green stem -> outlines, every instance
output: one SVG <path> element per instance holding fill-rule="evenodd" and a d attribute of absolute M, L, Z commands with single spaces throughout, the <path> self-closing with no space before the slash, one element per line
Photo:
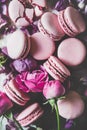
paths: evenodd
<path fill-rule="evenodd" d="M 60 130 L 60 125 L 59 112 L 57 102 L 56 100 L 55 103 L 55 108 L 57 121 L 57 130 Z"/>
<path fill-rule="evenodd" d="M 23 130 L 22 126 L 21 126 L 15 118 L 13 118 L 15 122 L 19 128 L 19 130 Z"/>
<path fill-rule="evenodd" d="M 7 115 L 4 115 L 4 117 L 10 120 L 14 121 L 18 128 L 18 130 L 23 130 L 22 126 L 21 126 L 17 120 L 13 117 L 13 119 L 8 118 Z"/>

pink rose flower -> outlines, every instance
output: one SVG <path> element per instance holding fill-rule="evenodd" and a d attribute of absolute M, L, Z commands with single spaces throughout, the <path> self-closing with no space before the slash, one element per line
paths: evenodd
<path fill-rule="evenodd" d="M 10 109 L 11 108 L 13 107 L 13 104 L 11 100 L 6 96 L 6 94 L 0 91 L 0 116 Z"/>
<path fill-rule="evenodd" d="M 48 80 L 49 79 L 48 76 L 47 72 L 45 71 L 43 67 L 42 66 L 39 70 L 35 70 L 31 72 L 33 73 L 27 72 L 23 72 L 25 73 L 20 74 L 16 77 L 16 81 L 19 85 L 20 89 L 21 89 L 25 92 L 31 92 L 29 91 L 36 92 L 42 92 L 43 90 L 43 88 L 45 84 Z"/>
<path fill-rule="evenodd" d="M 52 80 L 48 82 L 44 85 L 43 91 L 43 95 L 47 98 L 45 99 L 50 99 L 62 96 L 63 94 L 64 96 L 65 90 L 65 89 L 61 83 L 60 81 L 56 80 Z"/>

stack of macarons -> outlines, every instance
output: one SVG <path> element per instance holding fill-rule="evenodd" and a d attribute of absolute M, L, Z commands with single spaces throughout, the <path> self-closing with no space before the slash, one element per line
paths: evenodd
<path fill-rule="evenodd" d="M 70 6 L 65 9 L 56 13 L 51 12 L 47 12 L 43 14 L 39 21 L 38 26 L 39 30 L 44 34 L 47 35 L 55 41 L 57 41 L 63 38 L 65 34 L 66 35 L 67 35 L 71 37 L 74 37 L 79 34 L 85 31 L 86 29 L 86 24 L 83 17 L 82 16 L 79 12 L 78 10 L 71 6 Z M 77 22 L 77 18 L 79 19 Z"/>
<path fill-rule="evenodd" d="M 51 12 L 47 12 L 43 14 L 38 23 L 38 27 L 41 33 L 50 37 L 52 40 L 57 41 L 61 39 L 65 34 L 60 25 L 59 26 L 58 18 L 56 17 L 59 17 L 55 14 Z"/>
<path fill-rule="evenodd" d="M 61 27 L 65 33 L 66 34 L 71 37 L 73 37 L 85 31 L 86 29 L 86 24 L 82 16 L 79 12 L 79 11 L 74 8 L 70 6 L 71 7 L 68 7 L 64 10 L 59 12 L 58 15 L 58 20 Z M 77 22 L 77 17 L 79 19 Z"/>

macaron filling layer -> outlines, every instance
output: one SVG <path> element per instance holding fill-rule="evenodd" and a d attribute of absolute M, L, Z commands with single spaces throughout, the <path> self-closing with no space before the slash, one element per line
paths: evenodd
<path fill-rule="evenodd" d="M 51 72 L 52 72 L 56 75 L 61 79 L 61 76 L 63 81 L 67 78 L 68 78 L 68 75 L 65 74 L 53 61 L 48 59 L 48 62 L 47 60 L 46 64 L 49 68 Z"/>
<path fill-rule="evenodd" d="M 64 16 L 64 20 L 69 29 L 73 32 L 71 33 L 75 33 L 76 36 L 77 34 L 79 33 L 75 31 L 70 24 L 67 18 L 65 17 Z"/>
<path fill-rule="evenodd" d="M 22 53 L 21 58 L 24 58 L 27 51 L 29 47 L 28 44 L 28 39 L 26 35 L 26 45 Z"/>

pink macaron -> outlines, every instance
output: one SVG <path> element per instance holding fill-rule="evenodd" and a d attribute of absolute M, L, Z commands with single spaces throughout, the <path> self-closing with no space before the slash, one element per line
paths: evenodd
<path fill-rule="evenodd" d="M 61 39 L 65 34 L 58 22 L 57 17 L 57 15 L 51 12 L 48 12 L 44 13 L 38 23 L 38 27 L 41 33 L 48 36 L 55 41 L 57 41 Z"/>
<path fill-rule="evenodd" d="M 13 107 L 13 105 L 12 101 L 8 98 L 6 94 L 0 91 L 0 116 Z"/>
<path fill-rule="evenodd" d="M 4 87 L 6 95 L 15 103 L 19 105 L 24 106 L 30 99 L 30 97 L 20 89 L 16 81 L 14 80 L 16 79 L 13 79 L 9 81 L 8 84 L 7 83 L 5 87 Z"/>
<path fill-rule="evenodd" d="M 69 91 L 65 97 L 64 99 L 59 99 L 57 102 L 60 116 L 61 116 L 66 119 L 74 119 L 80 117 L 83 113 L 85 108 L 85 104 L 81 97 L 77 92 L 73 91 Z"/>
<path fill-rule="evenodd" d="M 44 111 L 38 103 L 34 103 L 32 104 L 26 108 L 18 115 L 16 119 L 21 125 L 21 126 L 25 126 L 29 125 L 35 121 L 42 116 L 42 115 Z"/>
<path fill-rule="evenodd" d="M 39 32 L 35 33 L 31 36 L 31 46 L 30 53 L 33 57 L 34 58 L 37 60 L 44 60 L 48 58 L 48 57 L 54 53 L 55 49 L 55 44 L 53 40 Z"/>
<path fill-rule="evenodd" d="M 76 66 L 82 63 L 86 57 L 86 48 L 82 41 L 78 40 L 80 39 L 74 38 L 69 38 L 64 40 L 63 40 L 58 47 L 57 54 L 58 57 L 65 65 L 70 66 Z"/>
<path fill-rule="evenodd" d="M 62 82 L 63 82 L 70 76 L 70 72 L 65 66 L 58 58 L 54 56 L 50 56 L 46 62 L 44 62 L 44 65 L 43 63 L 45 70 L 46 68 L 46 70 L 53 78 Z"/>
<path fill-rule="evenodd" d="M 68 7 L 64 10 L 60 11 L 58 14 L 58 21 L 61 27 L 65 33 L 66 34 L 71 37 L 73 37 L 85 31 L 86 29 L 86 24 L 82 16 L 79 12 L 79 11 L 74 8 L 75 7 L 70 6 Z"/>
<path fill-rule="evenodd" d="M 10 35 L 7 40 L 7 48 L 8 56 L 13 59 L 25 58 L 28 54 L 30 50 L 30 36 L 27 36 L 24 32 L 20 30 L 17 30 L 11 34 Z"/>

